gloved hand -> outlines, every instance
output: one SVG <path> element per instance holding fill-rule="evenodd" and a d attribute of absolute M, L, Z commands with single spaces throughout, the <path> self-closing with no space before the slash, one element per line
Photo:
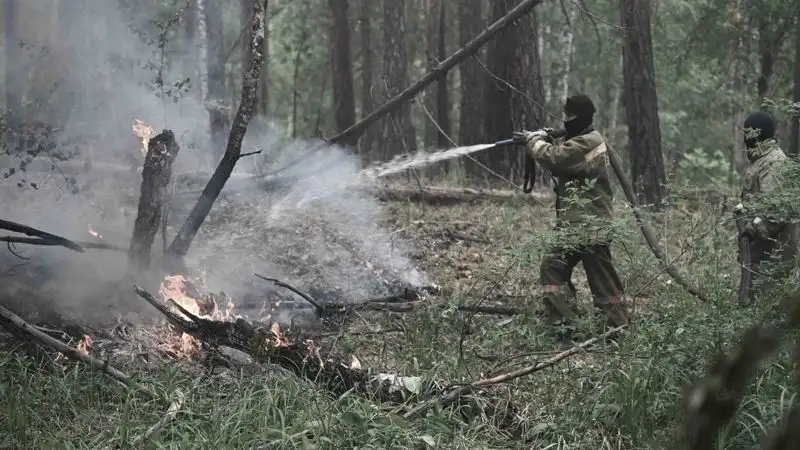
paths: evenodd
<path fill-rule="evenodd" d="M 740 237 L 746 237 L 752 240 L 757 239 L 765 239 L 769 238 L 766 222 L 760 219 L 761 218 L 757 218 L 747 224 L 744 231 L 740 233 Z"/>
<path fill-rule="evenodd" d="M 517 141 L 526 145 L 530 145 L 532 143 L 545 138 L 548 136 L 546 131 L 542 130 L 536 131 L 530 131 L 514 132 L 513 136 Z"/>

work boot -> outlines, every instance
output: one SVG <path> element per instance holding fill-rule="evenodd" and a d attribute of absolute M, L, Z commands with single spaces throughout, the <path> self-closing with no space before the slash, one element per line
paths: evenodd
<path fill-rule="evenodd" d="M 606 314 L 606 322 L 608 326 L 617 327 L 630 324 L 630 308 L 624 296 L 620 295 L 601 299 L 597 298 L 595 300 L 595 307 Z"/>
<path fill-rule="evenodd" d="M 574 296 L 568 286 L 561 286 L 551 285 L 549 286 L 542 286 L 538 289 L 543 303 L 548 324 L 553 325 L 560 323 L 569 322 L 578 312 Z"/>

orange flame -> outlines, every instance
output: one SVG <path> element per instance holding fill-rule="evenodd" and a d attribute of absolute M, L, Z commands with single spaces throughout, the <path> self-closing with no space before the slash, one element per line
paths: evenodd
<path fill-rule="evenodd" d="M 96 239 L 103 240 L 103 236 L 92 228 L 91 224 L 89 224 L 88 227 L 88 233 L 92 236 L 96 238 Z"/>
<path fill-rule="evenodd" d="M 152 126 L 148 125 L 144 122 L 138 119 L 134 119 L 134 122 L 132 126 L 132 131 L 134 136 L 141 139 L 142 144 L 141 151 L 143 155 L 147 155 L 149 140 L 156 134 Z"/>

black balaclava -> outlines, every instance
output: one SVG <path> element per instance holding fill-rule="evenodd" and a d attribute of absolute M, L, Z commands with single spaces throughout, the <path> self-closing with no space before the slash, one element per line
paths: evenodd
<path fill-rule="evenodd" d="M 563 110 L 566 115 L 575 115 L 574 119 L 564 122 L 564 126 L 566 130 L 566 140 L 591 130 L 595 108 L 588 96 L 581 94 L 568 97 Z"/>
<path fill-rule="evenodd" d="M 749 148 L 755 148 L 758 143 L 765 141 L 774 137 L 775 129 L 775 125 L 774 120 L 770 114 L 766 112 L 759 111 L 751 114 L 744 120 L 744 131 L 745 145 Z M 756 129 L 758 134 L 757 137 L 748 137 L 749 134 L 756 132 Z"/>

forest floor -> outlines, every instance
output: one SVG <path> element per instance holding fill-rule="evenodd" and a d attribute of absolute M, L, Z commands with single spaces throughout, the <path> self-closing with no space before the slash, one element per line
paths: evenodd
<path fill-rule="evenodd" d="M 37 369 L 29 357 L 8 347 L 0 353 L 0 414 L 0 448 L 251 448 L 390 449 L 423 448 L 478 449 L 523 448 L 574 449 L 676 449 L 685 388 L 704 374 L 714 354 L 728 347 L 752 323 L 776 318 L 774 304 L 740 310 L 731 297 L 737 273 L 733 224 L 722 221 L 718 205 L 694 212 L 676 207 L 653 222 L 664 238 L 669 256 L 712 300 L 703 304 L 670 281 L 644 243 L 627 209 L 618 209 L 619 233 L 612 250 L 619 271 L 636 306 L 635 325 L 615 341 L 600 342 L 550 368 L 490 389 L 479 398 L 509 401 L 515 408 L 511 420 L 499 420 L 491 408 L 481 408 L 466 422 L 463 412 L 450 408 L 434 411 L 422 419 L 404 420 L 395 410 L 350 393 L 335 399 L 313 384 L 273 367 L 259 373 L 229 371 L 212 375 L 185 362 L 161 362 L 148 370 L 127 369 L 140 383 L 167 397 L 178 389 L 187 397 L 176 418 L 141 445 L 131 445 L 163 417 L 167 406 L 127 391 L 102 374 L 82 364 L 64 374 L 52 375 Z M 539 306 L 529 296 L 537 281 L 539 263 L 552 214 L 550 206 L 535 206 L 519 200 L 443 207 L 401 202 L 387 203 L 386 227 L 416 242 L 413 258 L 448 294 L 428 298 L 430 305 L 407 313 L 366 313 L 335 338 L 340 346 L 355 355 L 364 367 L 456 383 L 471 381 L 541 361 L 601 332 L 601 322 L 585 319 L 570 329 L 547 328 L 537 313 Z M 792 376 L 785 351 L 757 373 L 755 386 L 750 389 L 733 424 L 725 430 L 719 448 L 751 448 L 790 405 Z M 509 302 L 531 313 L 509 317 L 465 314 L 443 306 L 464 304 L 504 294 Z M 583 305 L 590 304 L 584 273 L 579 266 L 574 277 Z"/>

